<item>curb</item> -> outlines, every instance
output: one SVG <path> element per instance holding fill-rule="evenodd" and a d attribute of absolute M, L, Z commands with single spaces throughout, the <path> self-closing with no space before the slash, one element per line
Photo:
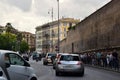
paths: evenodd
<path fill-rule="evenodd" d="M 92 67 L 105 70 L 110 71 L 111 71 L 115 72 L 120 73 L 120 70 L 116 70 L 108 68 L 96 66 L 85 64 L 85 66 Z"/>

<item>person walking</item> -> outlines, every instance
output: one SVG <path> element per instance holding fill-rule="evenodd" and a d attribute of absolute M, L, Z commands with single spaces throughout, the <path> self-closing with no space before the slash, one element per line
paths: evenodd
<path fill-rule="evenodd" d="M 116 50 L 114 50 L 112 54 L 113 58 L 113 66 L 115 70 L 118 69 L 119 71 L 119 65 L 118 54 Z"/>

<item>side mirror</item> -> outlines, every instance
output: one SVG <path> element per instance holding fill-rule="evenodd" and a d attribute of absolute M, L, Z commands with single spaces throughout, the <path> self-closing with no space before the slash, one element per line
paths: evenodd
<path fill-rule="evenodd" d="M 9 63 L 5 63 L 5 67 L 7 68 L 11 66 L 10 65 Z"/>

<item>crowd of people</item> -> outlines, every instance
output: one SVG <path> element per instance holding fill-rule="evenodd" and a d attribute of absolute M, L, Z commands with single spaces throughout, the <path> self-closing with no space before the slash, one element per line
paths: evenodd
<path fill-rule="evenodd" d="M 80 56 L 82 60 L 85 64 L 89 64 L 95 66 L 105 67 L 117 70 L 119 70 L 119 59 L 120 59 L 116 50 L 112 50 L 114 51 L 100 51 L 92 52 L 84 53 L 80 54 Z"/>

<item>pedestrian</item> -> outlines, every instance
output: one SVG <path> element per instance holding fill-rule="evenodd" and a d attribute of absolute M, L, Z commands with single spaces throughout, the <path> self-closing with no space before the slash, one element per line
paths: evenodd
<path fill-rule="evenodd" d="M 97 65 L 100 66 L 101 66 L 101 52 L 97 52 L 96 56 L 97 60 Z"/>
<path fill-rule="evenodd" d="M 107 66 L 110 67 L 109 63 L 110 65 L 110 53 L 108 51 L 106 58 L 107 62 Z"/>
<path fill-rule="evenodd" d="M 112 54 L 113 58 L 113 66 L 115 70 L 118 69 L 119 71 L 119 65 L 118 54 L 116 50 L 114 50 Z"/>

